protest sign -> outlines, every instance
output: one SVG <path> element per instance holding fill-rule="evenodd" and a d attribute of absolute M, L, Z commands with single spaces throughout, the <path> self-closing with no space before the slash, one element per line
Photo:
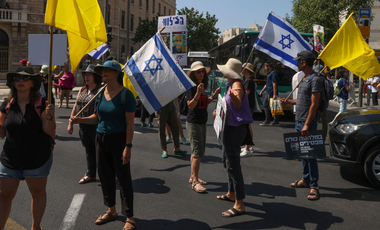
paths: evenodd
<path fill-rule="evenodd" d="M 218 99 L 216 111 L 216 116 L 214 120 L 214 129 L 216 133 L 217 139 L 220 144 L 223 144 L 223 131 L 225 123 L 226 111 L 226 105 L 225 98 L 223 98 L 219 93 L 218 98 Z"/>
<path fill-rule="evenodd" d="M 303 137 L 300 132 L 292 133 L 285 133 L 284 138 L 287 160 L 299 159 L 326 158 L 325 144 L 324 146 L 323 132 L 319 130 L 320 131 L 311 131 L 309 136 Z"/>

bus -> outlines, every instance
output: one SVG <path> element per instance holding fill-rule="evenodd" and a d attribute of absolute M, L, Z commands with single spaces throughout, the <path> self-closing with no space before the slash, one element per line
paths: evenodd
<path fill-rule="evenodd" d="M 261 98 L 257 96 L 266 83 L 266 75 L 263 63 L 270 59 L 275 66 L 275 70 L 278 74 L 279 78 L 278 83 L 279 98 L 286 98 L 292 90 L 292 77 L 296 72 L 292 69 L 283 65 L 283 64 L 264 53 L 257 50 L 254 50 L 249 60 L 250 63 L 254 66 L 254 70 L 258 70 L 254 80 L 257 84 L 256 95 L 258 103 L 261 109 L 263 108 Z M 210 58 L 217 64 L 225 65 L 229 58 L 235 58 L 239 60 L 243 63 L 245 63 L 251 52 L 254 44 L 260 32 L 261 31 L 245 31 L 218 46 L 212 49 L 208 53 Z M 303 38 L 313 47 L 313 33 L 300 33 Z M 225 93 L 225 88 L 223 91 L 223 86 L 226 87 L 226 82 L 221 82 L 222 79 L 216 79 L 217 85 L 222 85 L 222 93 Z M 283 107 L 284 112 L 292 112 L 292 105 Z M 264 94 L 262 98 L 264 98 Z"/>

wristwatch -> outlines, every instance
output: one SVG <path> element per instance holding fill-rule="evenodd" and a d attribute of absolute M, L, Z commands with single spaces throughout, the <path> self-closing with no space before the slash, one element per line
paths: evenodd
<path fill-rule="evenodd" d="M 132 148 L 132 143 L 128 143 L 124 145 L 128 147 L 131 148 Z"/>

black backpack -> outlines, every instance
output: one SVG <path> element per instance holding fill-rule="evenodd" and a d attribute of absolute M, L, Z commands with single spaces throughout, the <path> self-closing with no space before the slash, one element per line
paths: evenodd
<path fill-rule="evenodd" d="M 181 99 L 179 107 L 180 113 L 182 115 L 187 116 L 188 112 L 188 108 L 187 99 L 186 92 L 181 96 L 180 97 L 180 101 Z"/>

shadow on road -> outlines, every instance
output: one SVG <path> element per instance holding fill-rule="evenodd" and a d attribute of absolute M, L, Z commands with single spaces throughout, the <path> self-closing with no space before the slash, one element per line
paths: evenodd
<path fill-rule="evenodd" d="M 170 192 L 170 187 L 164 185 L 165 183 L 165 181 L 161 179 L 157 178 L 145 177 L 147 178 L 142 178 L 133 180 L 133 191 L 136 193 L 141 193 L 146 194 L 151 193 L 158 194 L 162 194 Z"/>
<path fill-rule="evenodd" d="M 161 219 L 147 220 L 136 218 L 135 217 L 136 223 L 137 230 L 138 229 L 142 229 L 146 230 L 153 229 L 158 230 L 162 229 L 169 230 L 179 230 L 177 229 L 185 230 L 189 230 L 200 229 L 204 230 L 211 229 L 211 227 L 206 223 L 190 219 L 183 219 L 175 221 Z M 125 222 L 126 218 L 123 216 L 119 216 L 117 220 Z"/>

